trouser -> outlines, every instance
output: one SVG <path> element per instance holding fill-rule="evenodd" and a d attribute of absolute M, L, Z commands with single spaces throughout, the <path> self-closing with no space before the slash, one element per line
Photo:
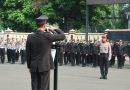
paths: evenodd
<path fill-rule="evenodd" d="M 88 64 L 92 64 L 93 62 L 93 56 L 94 55 L 90 54 L 88 56 Z"/>
<path fill-rule="evenodd" d="M 16 56 L 15 54 L 16 58 L 15 60 L 18 61 L 19 59 L 19 52 L 20 51 L 16 50 Z"/>
<path fill-rule="evenodd" d="M 110 61 L 110 66 L 113 66 L 115 63 L 115 56 L 113 54 L 112 57 Z"/>
<path fill-rule="evenodd" d="M 63 60 L 64 56 L 63 53 L 60 53 L 59 56 L 59 65 L 62 66 L 63 64 Z"/>
<path fill-rule="evenodd" d="M 117 55 L 117 60 L 118 58 L 117 62 L 118 64 L 118 68 L 122 68 L 124 62 L 124 58 L 123 55 Z"/>
<path fill-rule="evenodd" d="M 86 66 L 87 61 L 87 57 L 86 54 L 82 54 L 82 66 Z"/>
<path fill-rule="evenodd" d="M 70 53 L 71 57 L 70 55 L 71 61 L 71 65 L 74 66 L 75 64 L 75 54 L 74 53 Z"/>
<path fill-rule="evenodd" d="M 67 60 L 70 64 L 71 60 L 71 54 L 69 53 L 67 53 Z"/>
<path fill-rule="evenodd" d="M 4 63 L 5 61 L 5 48 L 0 48 L 0 55 L 1 63 Z"/>
<path fill-rule="evenodd" d="M 11 63 L 14 64 L 15 64 L 15 58 L 16 60 L 15 56 L 16 54 L 15 53 L 15 49 L 11 49 Z"/>
<path fill-rule="evenodd" d="M 81 56 L 80 53 L 77 53 L 76 56 L 76 64 L 79 65 L 81 60 Z"/>
<path fill-rule="evenodd" d="M 64 64 L 67 65 L 68 64 L 67 53 L 68 52 L 65 52 L 64 57 Z"/>
<path fill-rule="evenodd" d="M 8 61 L 10 64 L 11 60 L 11 49 L 7 49 L 7 55 Z"/>
<path fill-rule="evenodd" d="M 32 90 L 49 90 L 50 80 L 50 71 L 39 72 L 38 70 L 35 72 L 31 72 L 31 80 Z"/>
<path fill-rule="evenodd" d="M 99 66 L 98 65 L 99 59 L 99 55 L 97 54 L 93 54 L 93 67 Z"/>
<path fill-rule="evenodd" d="M 100 57 L 100 72 L 102 76 L 107 76 L 108 72 L 109 63 L 108 62 L 108 54 L 101 54 Z"/>
<path fill-rule="evenodd" d="M 22 50 L 20 51 L 21 55 L 21 64 L 25 64 L 26 58 L 26 51 L 24 50 Z"/>

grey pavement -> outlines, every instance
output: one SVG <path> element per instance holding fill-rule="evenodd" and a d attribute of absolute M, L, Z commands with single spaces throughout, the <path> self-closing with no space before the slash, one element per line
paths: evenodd
<path fill-rule="evenodd" d="M 110 68 L 109 69 L 108 79 L 106 80 L 101 80 L 99 79 L 100 75 L 99 71 L 100 73 L 99 67 L 95 68 L 89 67 L 85 67 L 77 66 L 71 67 L 70 65 L 64 66 L 66 65 L 60 66 L 59 65 L 58 82 L 58 90 L 130 90 L 130 62 L 129 64 L 128 60 L 123 69 L 117 69 L 117 66 Z M 10 64 L 6 63 L 4 64 L 0 64 L 0 90 L 31 90 L 31 84 L 30 75 L 26 66 L 27 65 L 22 65 L 18 63 L 16 64 Z M 50 90 L 53 90 L 53 71 L 51 71 L 51 86 Z"/>

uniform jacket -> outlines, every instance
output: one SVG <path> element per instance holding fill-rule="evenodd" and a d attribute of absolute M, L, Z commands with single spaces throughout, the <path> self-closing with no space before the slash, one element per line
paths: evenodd
<path fill-rule="evenodd" d="M 43 32 L 39 30 L 37 30 L 34 34 L 30 34 L 27 39 L 26 45 L 27 61 L 27 66 L 30 70 L 32 72 L 36 72 L 37 68 L 39 72 L 48 71 L 49 71 L 49 70 L 54 68 L 54 66 L 51 54 L 51 50 L 52 42 L 61 40 L 65 39 L 65 36 L 62 31 L 58 30 L 56 30 L 57 34 L 52 34 L 48 32 Z"/>

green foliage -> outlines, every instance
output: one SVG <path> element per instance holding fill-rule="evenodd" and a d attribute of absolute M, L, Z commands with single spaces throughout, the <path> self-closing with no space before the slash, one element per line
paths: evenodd
<path fill-rule="evenodd" d="M 2 0 L 2 2 L 0 2 L 0 27 L 6 28 L 9 27 L 15 31 L 22 32 L 32 32 L 36 27 L 34 20 L 37 17 L 42 14 L 47 15 L 49 18 L 48 23 L 54 25 L 59 25 L 60 28 L 66 32 L 67 32 L 71 29 L 76 29 L 78 33 L 79 32 L 86 32 L 86 25 L 86 0 L 49 0 L 49 2 L 48 4 L 42 3 L 43 2 L 48 2 L 48 0 Z M 130 5 L 128 4 L 115 4 L 114 6 L 115 12 L 114 16 L 114 20 L 112 20 L 113 6 L 111 5 L 90 5 L 89 8 L 89 25 L 90 29 L 89 32 L 104 32 L 105 29 L 110 28 L 114 28 L 112 27 L 119 28 L 126 28 L 127 25 L 125 17 L 126 17 L 125 14 L 126 12 L 130 11 Z M 36 6 L 32 6 L 32 1 L 34 1 L 34 3 L 41 2 L 40 4 L 39 8 L 36 4 Z M 119 17 L 117 20 L 116 17 Z"/>

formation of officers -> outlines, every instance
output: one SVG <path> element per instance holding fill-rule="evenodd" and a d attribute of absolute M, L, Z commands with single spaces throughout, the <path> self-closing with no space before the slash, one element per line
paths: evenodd
<path fill-rule="evenodd" d="M 82 65 L 82 67 L 89 66 L 91 66 L 96 67 L 100 65 L 100 56 L 102 56 L 98 53 L 100 53 L 100 45 L 101 41 L 95 40 L 94 44 L 92 41 L 86 42 L 85 40 L 79 41 L 80 40 L 74 41 L 76 40 L 71 40 L 68 42 L 57 42 L 56 44 L 60 45 L 59 46 L 58 51 L 59 51 L 58 55 L 57 55 L 59 59 L 58 58 L 59 62 L 59 66 L 60 65 L 66 64 L 64 65 L 71 64 L 73 66 L 78 65 Z M 124 65 L 125 61 L 125 57 L 128 56 L 130 57 L 130 44 L 128 43 L 123 43 L 123 41 L 121 40 L 117 41 L 111 41 L 109 42 L 111 46 L 112 52 L 111 59 L 109 61 L 109 66 L 111 67 L 115 65 L 115 59 L 117 56 L 117 62 L 118 66 L 119 70 L 120 68 L 121 70 Z"/>
<path fill-rule="evenodd" d="M 15 62 L 18 62 L 20 58 L 21 61 L 21 64 L 25 64 L 26 60 L 26 39 L 22 38 L 24 39 L 18 40 L 18 38 L 8 38 L 5 40 L 2 38 L 0 38 L 0 61 L 2 64 L 5 63 L 5 58 L 6 54 L 7 56 L 8 63 L 15 64 Z"/>

